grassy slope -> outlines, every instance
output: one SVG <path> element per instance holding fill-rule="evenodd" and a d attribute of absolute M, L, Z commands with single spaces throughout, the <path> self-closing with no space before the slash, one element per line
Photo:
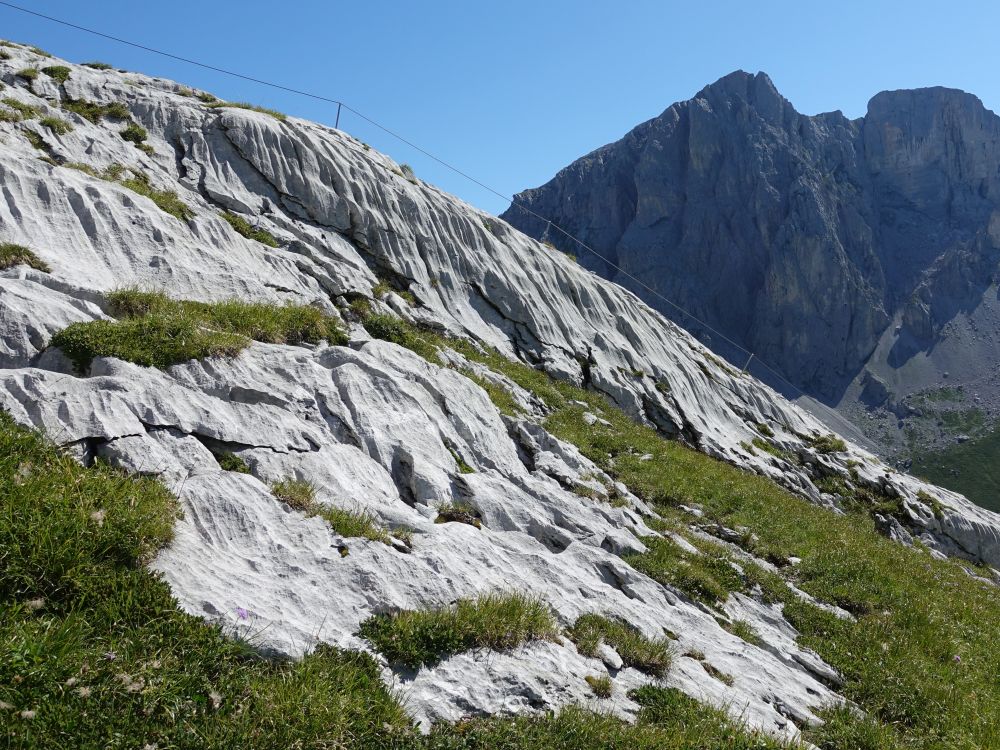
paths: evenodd
<path fill-rule="evenodd" d="M 637 424 L 598 395 L 549 379 L 539 372 L 490 352 L 481 352 L 464 342 L 446 341 L 429 333 L 408 329 L 400 342 L 433 357 L 434 345 L 448 345 L 502 373 L 544 399 L 552 411 L 545 425 L 552 433 L 580 447 L 583 453 L 679 524 L 685 520 L 675 507 L 681 503 L 701 505 L 709 518 L 731 527 L 746 527 L 758 540 L 747 545 L 756 555 L 779 561 L 794 555 L 801 563 L 783 568 L 782 575 L 821 600 L 836 603 L 857 615 L 857 623 L 845 622 L 787 596 L 780 583 L 768 585 L 770 598 L 786 601 L 785 613 L 801 632 L 803 642 L 816 650 L 847 678 L 842 692 L 870 713 L 874 721 L 864 723 L 842 713 L 826 727 L 810 733 L 812 741 L 827 748 L 1000 748 L 1000 648 L 1000 595 L 995 587 L 972 579 L 958 562 L 933 560 L 924 550 L 901 547 L 878 535 L 869 516 L 860 511 L 839 518 L 796 497 L 762 477 L 749 474 L 670 441 Z M 582 416 L 589 409 L 612 424 L 587 425 Z M 509 409 L 510 398 L 499 398 L 497 407 Z M 640 461 L 643 454 L 653 454 L 653 460 Z"/>
<path fill-rule="evenodd" d="M 477 720 L 442 726 L 425 739 L 412 732 L 396 699 L 386 691 L 370 658 L 324 648 L 297 665 L 261 662 L 242 644 L 177 610 L 167 588 L 139 564 L 169 537 L 175 501 L 153 480 L 128 478 L 106 468 L 85 469 L 5 419 L 0 420 L 0 702 L 10 746 L 177 747 L 542 747 L 546 748 L 775 747 L 776 743 L 745 733 L 718 714 L 664 688 L 641 691 L 644 713 L 636 728 L 575 708 L 550 717 Z M 682 530 L 688 519 L 675 508 L 680 503 L 701 505 L 710 519 L 748 528 L 745 544 L 755 553 L 779 562 L 795 555 L 802 562 L 782 569 L 783 578 L 858 615 L 857 623 L 841 621 L 791 597 L 782 580 L 749 567 L 740 580 L 722 574 L 724 567 L 706 563 L 696 568 L 695 589 L 710 600 L 759 583 L 767 598 L 781 602 L 805 641 L 846 676 L 843 692 L 872 714 L 868 722 L 841 711 L 809 738 L 823 748 L 987 748 L 1000 746 L 1000 650 L 1000 597 L 995 589 L 968 576 L 957 563 L 935 561 L 922 550 L 902 548 L 877 535 L 867 514 L 835 517 L 768 482 L 669 441 L 636 424 L 602 398 L 461 342 L 446 342 L 535 392 L 552 410 L 545 424 L 657 507 L 669 525 Z M 634 562 L 658 577 L 688 585 L 676 569 L 698 562 L 655 547 Z M 442 339 L 402 326 L 388 326 L 388 334 L 433 360 Z M 516 409 L 512 399 L 494 387 L 490 392 L 504 410 Z M 586 410 L 598 412 L 611 426 L 585 424 Z"/>
<path fill-rule="evenodd" d="M 961 493 L 980 506 L 1000 513 L 1000 430 L 996 430 L 976 439 L 951 446 L 941 451 L 916 455 L 913 459 L 911 473 Z"/>
<path fill-rule="evenodd" d="M 178 610 L 167 586 L 144 569 L 140 562 L 169 539 L 176 511 L 176 501 L 153 479 L 133 479 L 107 468 L 86 469 L 2 416 L 0 424 L 0 659 L 0 725 L 10 748 L 88 747 L 140 748 L 149 742 L 164 747 L 287 747 L 326 738 L 332 745 L 341 740 L 373 741 L 384 733 L 384 724 L 407 732 L 406 715 L 381 683 L 378 667 L 366 656 L 322 649 L 296 665 L 269 663 L 254 657 L 246 645 Z"/>
<path fill-rule="evenodd" d="M 229 637 L 219 628 L 178 610 L 166 584 L 147 571 L 141 563 L 169 540 L 178 505 L 155 479 L 131 478 L 106 467 L 85 468 L 0 414 L 0 736 L 10 748 L 255 748 L 399 748 L 403 750 L 460 750 L 464 748 L 685 748 L 721 747 L 742 750 L 780 748 L 778 743 L 742 730 L 723 715 L 669 689 L 647 689 L 636 697 L 647 707 L 636 726 L 580 709 L 529 719 L 489 719 L 441 725 L 427 738 L 411 727 L 399 702 L 383 685 L 376 663 L 366 655 L 322 647 L 299 663 L 269 662 L 256 657 L 246 643 Z"/>

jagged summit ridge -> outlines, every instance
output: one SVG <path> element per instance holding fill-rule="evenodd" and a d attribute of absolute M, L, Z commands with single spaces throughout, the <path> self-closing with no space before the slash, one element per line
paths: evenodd
<path fill-rule="evenodd" d="M 644 262 L 645 280 L 778 366 L 812 392 L 827 396 L 871 354 L 877 339 L 909 296 L 929 262 L 988 222 L 995 205 L 1000 120 L 972 94 L 940 87 L 880 93 L 871 99 L 866 116 L 853 121 L 836 112 L 811 117 L 798 114 L 765 74 L 738 71 L 725 77 L 635 129 L 617 144 L 611 144 L 567 167 L 546 186 L 520 194 L 517 201 L 573 231 L 579 223 L 566 202 L 571 188 L 574 206 L 593 200 L 594 218 L 587 225 L 595 247 L 615 252 L 619 264 Z M 816 330 L 796 339 L 774 340 L 782 312 L 799 314 Z M 718 263 L 726 297 L 702 288 L 713 280 L 691 274 Z M 514 225 L 538 232 L 537 220 L 513 207 L 507 214 Z M 660 266 L 669 256 L 674 273 L 668 279 Z M 820 295 L 821 285 L 831 283 L 838 294 Z M 843 299 L 853 318 L 832 307 Z M 810 275 L 810 264 L 825 273 Z M 930 224 L 952 224 L 944 231 Z M 725 231 L 709 228 L 719 222 Z"/>

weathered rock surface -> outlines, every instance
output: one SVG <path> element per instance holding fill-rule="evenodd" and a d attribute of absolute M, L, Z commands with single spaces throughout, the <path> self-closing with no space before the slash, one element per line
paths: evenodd
<path fill-rule="evenodd" d="M 766 75 L 735 72 L 634 129 L 621 139 L 575 161 L 542 187 L 520 193 L 516 201 L 587 242 L 613 262 L 778 369 L 808 394 L 842 408 L 866 428 L 853 406 L 870 407 L 866 367 L 889 386 L 896 402 L 915 392 L 940 385 L 950 370 L 995 402 L 1000 386 L 992 369 L 1000 350 L 1000 321 L 995 312 L 1000 237 L 1000 118 L 969 93 L 942 88 L 882 92 L 871 99 L 866 116 L 851 121 L 838 112 L 805 117 L 780 95 Z M 503 215 L 513 226 L 577 255 L 584 266 L 619 282 L 702 338 L 717 352 L 742 366 L 747 356 L 528 213 L 514 205 Z M 884 412 L 886 426 L 896 427 L 894 414 Z"/>
<path fill-rule="evenodd" d="M 643 548 L 645 506 L 619 486 L 632 506 L 621 508 L 568 491 L 576 483 L 611 483 L 591 462 L 530 420 L 540 407 L 530 394 L 513 387 L 530 418 L 507 419 L 472 380 L 354 328 L 350 347 L 253 345 L 236 358 L 187 362 L 161 371 L 98 358 L 85 375 L 75 373 L 47 338 L 67 323 L 108 316 L 101 292 L 129 284 L 161 289 L 178 298 L 314 302 L 335 314 L 345 295 L 371 296 L 379 273 L 408 288 L 420 305 L 391 302 L 406 317 L 487 343 L 561 377 L 601 390 L 635 417 L 697 448 L 769 476 L 816 502 L 834 503 L 810 482 L 818 472 L 845 474 L 848 460 L 860 461 L 857 478 L 903 496 L 913 531 L 934 549 L 1000 564 L 1000 519 L 955 495 L 893 473 L 859 449 L 819 456 L 805 439 L 824 427 L 757 381 L 733 370 L 631 294 L 460 201 L 397 174 L 395 164 L 342 133 L 312 123 L 230 108 L 207 108 L 172 82 L 75 66 L 63 87 L 40 77 L 33 92 L 12 73 L 34 61 L 27 49 L 11 48 L 12 60 L 0 62 L 5 93 L 50 112 L 65 98 L 124 102 L 149 133 L 150 155 L 119 138 L 120 122 L 92 123 L 63 111 L 75 130 L 59 137 L 31 122 L 0 124 L 0 240 L 30 245 L 51 267 L 51 274 L 20 267 L 0 272 L 0 405 L 23 424 L 35 425 L 86 462 L 98 456 L 134 472 L 159 475 L 175 490 L 185 509 L 174 542 L 154 562 L 186 610 L 253 634 L 263 648 L 298 656 L 320 641 L 364 649 L 357 625 L 372 614 L 447 603 L 477 593 L 515 588 L 543 597 L 564 625 L 587 611 L 622 617 L 650 636 L 677 633 L 679 652 L 700 651 L 711 665 L 734 678 L 732 686 L 715 679 L 694 659 L 681 659 L 667 680 L 773 733 L 791 736 L 837 695 L 826 684 L 831 668 L 798 646 L 780 614 L 739 601 L 740 615 L 772 637 L 763 649 L 727 633 L 707 610 L 630 568 L 620 555 Z M 414 674 L 385 672 L 401 684 L 413 715 L 424 722 L 482 712 L 542 709 L 591 700 L 584 676 L 604 673 L 607 660 L 584 658 L 569 642 L 545 642 L 503 654 L 462 654 Z M 273 497 L 268 483 L 288 477 L 314 482 L 320 503 L 365 511 L 391 531 L 413 533 L 412 549 L 337 535 L 321 519 L 293 510 Z M 157 188 L 176 190 L 195 213 L 190 221 L 176 219 L 121 185 L 60 164 L 82 163 L 99 172 L 115 162 L 143 171 Z M 242 213 L 280 239 L 276 250 L 240 236 L 219 216 L 221 207 Z M 776 445 L 805 457 L 802 467 L 748 448 L 759 423 L 773 425 Z M 613 709 L 627 718 L 637 709 L 624 692 L 650 678 L 630 669 L 613 670 Z M 435 522 L 437 506 L 459 500 L 475 507 L 483 526 Z M 250 475 L 221 471 L 214 452 L 233 451 L 250 466 Z M 931 491 L 945 506 L 937 515 L 916 494 Z M 44 154 L 27 143 L 25 127 L 43 136 Z M 456 456 L 475 471 L 464 474 Z"/>

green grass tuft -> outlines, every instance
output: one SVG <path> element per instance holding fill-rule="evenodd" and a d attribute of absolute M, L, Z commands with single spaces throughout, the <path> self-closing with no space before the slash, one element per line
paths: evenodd
<path fill-rule="evenodd" d="M 752 440 L 752 446 L 766 453 L 781 459 L 790 463 L 799 463 L 797 454 L 782 449 L 774 445 L 767 440 L 760 437 L 754 437 Z"/>
<path fill-rule="evenodd" d="M 17 121 L 36 118 L 40 116 L 41 112 L 39 108 L 10 97 L 2 98 L 2 104 L 14 111 L 17 115 L 16 119 L 7 121 Z"/>
<path fill-rule="evenodd" d="M 445 503 L 437 507 L 437 515 L 435 519 L 435 523 L 457 522 L 473 526 L 478 529 L 482 527 L 482 523 L 478 511 L 475 507 L 468 503 L 460 501 L 449 503 Z"/>
<path fill-rule="evenodd" d="M 397 284 L 395 284 L 381 277 L 372 290 L 372 296 L 376 299 L 381 299 L 391 291 L 403 299 L 412 307 L 418 306 L 418 301 L 413 293 Z"/>
<path fill-rule="evenodd" d="M 244 459 L 230 451 L 220 451 L 214 455 L 221 469 L 227 471 L 245 474 L 251 474 L 250 468 Z"/>
<path fill-rule="evenodd" d="M 37 150 L 43 151 L 47 151 L 47 145 L 43 137 L 37 132 L 30 130 L 26 130 L 22 133 L 31 146 Z"/>
<path fill-rule="evenodd" d="M 6 269 L 21 265 L 26 265 L 37 270 L 47 273 L 51 272 L 50 266 L 39 258 L 32 250 L 24 246 L 12 243 L 2 243 L 0 246 L 0 269 Z"/>
<path fill-rule="evenodd" d="M 455 461 L 458 469 L 461 474 L 470 474 L 475 473 L 475 469 L 464 461 L 464 460 L 458 452 L 448 447 L 449 452 Z"/>
<path fill-rule="evenodd" d="M 110 182 L 115 182 L 133 192 L 150 199 L 161 210 L 182 221 L 194 218 L 195 212 L 172 190 L 159 190 L 151 185 L 148 176 L 134 169 L 127 169 L 120 164 L 111 164 L 102 173 L 85 164 L 70 163 L 63 165 Z M 140 147 L 146 146 L 140 143 Z M 125 175 L 131 172 L 131 176 Z"/>
<path fill-rule="evenodd" d="M 715 679 L 716 679 L 728 686 L 732 686 L 734 684 L 734 680 L 733 676 L 722 671 L 707 661 L 701 661 L 702 668 Z"/>
<path fill-rule="evenodd" d="M 758 423 L 754 426 L 758 432 L 765 437 L 769 438 L 773 438 L 775 434 L 771 427 L 764 423 Z"/>
<path fill-rule="evenodd" d="M 41 72 L 36 68 L 29 67 L 18 71 L 16 74 L 17 77 L 27 81 L 31 84 L 37 79 Z"/>
<path fill-rule="evenodd" d="M 100 178 L 101 176 L 99 172 L 91 166 L 87 164 L 78 162 L 64 162 L 61 166 L 83 172 L 93 177 Z"/>
<path fill-rule="evenodd" d="M 741 619 L 735 619 L 724 626 L 727 631 L 736 636 L 753 645 L 760 646 L 764 643 L 760 636 L 750 623 Z"/>
<path fill-rule="evenodd" d="M 134 176 L 119 180 L 120 184 L 138 194 L 150 199 L 163 211 L 183 221 L 193 218 L 195 214 L 193 210 L 179 198 L 176 192 L 157 189 L 153 187 L 145 174 L 132 172 Z"/>
<path fill-rule="evenodd" d="M 135 317 L 150 314 L 166 315 L 184 314 L 196 317 L 204 324 L 213 328 L 239 334 L 258 341 L 279 344 L 314 344 L 324 341 L 335 343 L 344 340 L 338 321 L 318 308 L 308 305 L 255 303 L 233 300 L 211 303 L 174 300 L 159 292 L 147 292 L 132 287 L 108 294 L 108 300 L 116 314 L 125 317 Z"/>
<path fill-rule="evenodd" d="M 73 130 L 73 126 L 68 122 L 60 118 L 52 116 L 48 116 L 40 119 L 40 124 L 54 133 L 58 135 L 65 135 Z"/>
<path fill-rule="evenodd" d="M 412 668 L 435 664 L 447 656 L 476 649 L 509 650 L 528 641 L 557 637 L 556 623 L 548 607 L 537 598 L 517 593 L 498 593 L 479 596 L 474 599 L 460 599 L 453 607 L 401 612 L 394 615 L 381 615 L 370 618 L 362 623 L 359 634 L 392 663 Z"/>
<path fill-rule="evenodd" d="M 60 65 L 58 66 L 48 66 L 41 69 L 41 72 L 45 74 L 60 84 L 64 84 L 70 77 L 72 71 L 69 67 Z"/>
<path fill-rule="evenodd" d="M 378 524 L 374 518 L 366 512 L 353 511 L 316 503 L 316 487 L 308 481 L 293 479 L 285 479 L 272 485 L 272 491 L 276 498 L 293 508 L 309 515 L 323 517 L 334 531 L 342 536 L 362 538 L 391 545 L 389 531 Z"/>
<path fill-rule="evenodd" d="M 271 343 L 297 344 L 342 341 L 344 336 L 336 321 L 315 307 L 303 305 L 275 305 L 234 301 L 211 303 L 172 300 L 162 293 L 125 289 L 107 295 L 112 311 L 121 320 L 115 321 L 100 320 L 73 324 L 53 337 L 51 344 L 62 349 L 81 371 L 86 371 L 95 356 L 111 356 L 145 366 L 165 367 L 185 361 L 213 356 L 235 356 L 253 340 Z"/>
<path fill-rule="evenodd" d="M 96 124 L 103 118 L 127 120 L 131 117 L 131 112 L 123 102 L 113 102 L 102 104 L 83 99 L 77 100 L 68 99 L 63 101 L 61 105 L 63 109 L 73 112 Z"/>
<path fill-rule="evenodd" d="M 81 372 L 86 372 L 95 357 L 114 357 L 144 366 L 164 368 L 185 361 L 213 356 L 235 356 L 249 343 L 245 337 L 233 333 L 205 330 L 195 318 L 187 316 L 172 316 L 167 318 L 149 317 L 120 321 L 99 320 L 73 324 L 52 336 L 51 345 L 60 348 Z"/>
<path fill-rule="evenodd" d="M 388 314 L 374 314 L 367 317 L 363 322 L 363 326 L 372 337 L 405 346 L 408 340 L 409 327 L 404 320 Z"/>
<path fill-rule="evenodd" d="M 136 122 L 131 122 L 119 133 L 123 140 L 131 142 L 140 147 L 148 137 L 148 131 Z"/>
<path fill-rule="evenodd" d="M 327 521 L 333 531 L 344 537 L 355 538 L 362 538 L 386 544 L 391 544 L 389 531 L 380 525 L 372 515 L 364 511 L 351 510 L 325 505 L 316 507 L 315 514 Z"/>
<path fill-rule="evenodd" d="M 279 111 L 245 102 L 233 102 L 219 101 L 214 98 L 207 100 L 199 96 L 210 108 L 236 108 L 249 110 L 266 114 L 271 116 L 281 121 L 287 120 L 287 115 Z"/>
<path fill-rule="evenodd" d="M 259 242 L 273 248 L 277 248 L 280 244 L 276 238 L 265 229 L 253 227 L 246 219 L 232 212 L 227 211 L 222 213 L 222 216 L 236 232 L 245 237 Z"/>
<path fill-rule="evenodd" d="M 88 62 L 82 63 L 83 66 L 97 70 L 105 71 L 113 69 L 113 66 L 107 63 L 99 61 L 92 61 Z"/>
<path fill-rule="evenodd" d="M 590 687 L 595 696 L 603 699 L 610 698 L 612 694 L 612 683 L 610 677 L 607 675 L 598 676 L 588 675 L 584 679 Z"/>
<path fill-rule="evenodd" d="M 315 509 L 316 486 L 307 481 L 288 478 L 272 484 L 272 491 L 276 498 L 297 510 L 310 513 Z"/>
<path fill-rule="evenodd" d="M 437 346 L 426 339 L 417 328 L 403 320 L 387 314 L 367 314 L 362 311 L 362 324 L 368 333 L 374 338 L 388 341 L 408 348 L 432 362 L 440 364 L 437 352 Z"/>
<path fill-rule="evenodd" d="M 701 554 L 688 553 L 668 538 L 649 537 L 643 540 L 648 550 L 644 553 L 625 558 L 635 568 L 661 583 L 676 588 L 692 598 L 712 606 L 726 601 L 731 591 L 744 591 L 744 585 L 739 575 L 730 563 L 720 547 L 698 541 L 705 551 Z"/>
<path fill-rule="evenodd" d="M 180 220 L 185 221 L 194 217 L 196 213 L 173 191 L 160 190 L 153 187 L 147 175 L 135 169 L 127 169 L 121 164 L 111 164 L 101 173 L 86 165 L 75 163 L 63 165 L 80 170 L 104 180 L 117 183 L 130 190 L 151 200 L 158 208 Z M 137 145 L 149 153 L 151 149 L 146 148 L 146 143 Z M 44 148 L 44 143 L 37 147 Z M 131 172 L 131 177 L 125 174 Z"/>
<path fill-rule="evenodd" d="M 663 677 L 669 669 L 672 659 L 671 649 L 668 638 L 650 639 L 633 626 L 622 621 L 595 614 L 588 614 L 580 617 L 567 632 L 568 637 L 575 643 L 579 652 L 587 656 L 596 657 L 598 647 L 602 642 L 614 648 L 626 666 L 632 667 L 656 677 Z"/>
<path fill-rule="evenodd" d="M 462 374 L 482 388 L 499 411 L 504 415 L 515 418 L 524 414 L 524 410 L 511 391 L 499 384 L 478 375 L 469 369 L 462 369 Z"/>
<path fill-rule="evenodd" d="M 845 441 L 831 433 L 826 435 L 812 436 L 806 438 L 806 442 L 812 446 L 817 452 L 825 454 L 847 451 L 847 447 Z"/>

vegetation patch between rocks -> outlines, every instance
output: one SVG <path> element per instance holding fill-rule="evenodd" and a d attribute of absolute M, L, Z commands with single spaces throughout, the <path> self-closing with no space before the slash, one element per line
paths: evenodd
<path fill-rule="evenodd" d="M 148 137 L 148 131 L 136 122 L 130 122 L 118 133 L 123 140 L 130 142 L 145 153 L 150 154 L 156 153 L 153 147 L 145 142 Z M 179 217 L 177 218 L 188 218 L 190 217 Z"/>
<path fill-rule="evenodd" d="M 133 478 L 101 464 L 87 469 L 0 413 L 0 624 L 0 726 L 13 747 L 41 750 L 59 747 L 190 747 L 214 748 L 320 746 L 331 742 L 341 746 L 378 747 L 389 736 L 421 746 L 402 707 L 382 682 L 379 668 L 371 657 L 322 645 L 300 662 L 267 661 L 254 654 L 244 642 L 227 637 L 221 628 L 180 611 L 166 584 L 141 566 L 170 539 L 178 508 L 175 499 L 154 478 Z"/>
<path fill-rule="evenodd" d="M 48 116 L 40 119 L 39 123 L 57 135 L 65 135 L 73 130 L 73 126 L 67 121 L 57 117 L 52 116 Z"/>
<path fill-rule="evenodd" d="M 182 201 L 175 191 L 156 189 L 151 183 L 148 175 L 134 168 L 127 168 L 120 164 L 111 164 L 101 172 L 87 164 L 75 162 L 67 162 L 60 165 L 65 167 L 75 169 L 96 178 L 119 184 L 128 189 L 151 200 L 161 210 L 182 221 L 186 221 L 194 217 L 195 213 L 187 204 Z"/>
<path fill-rule="evenodd" d="M 883 749 L 932 750 L 942 747 L 1000 747 L 1000 693 L 994 679 L 1000 672 L 1000 600 L 994 586 L 969 576 L 964 562 L 933 559 L 920 545 L 909 549 L 877 533 L 872 515 L 895 508 L 895 500 L 870 492 L 845 504 L 847 516 L 835 515 L 796 496 L 762 476 L 748 473 L 679 444 L 634 421 L 598 394 L 553 379 L 524 363 L 508 360 L 499 353 L 404 324 L 399 342 L 440 365 L 439 347 L 449 347 L 503 375 L 540 398 L 550 413 L 542 425 L 556 436 L 577 446 L 586 457 L 674 522 L 687 526 L 693 518 L 679 507 L 699 508 L 707 520 L 732 528 L 746 527 L 754 540 L 747 550 L 762 558 L 783 563 L 780 576 L 754 566 L 744 566 L 744 591 L 759 585 L 763 600 L 782 603 L 785 615 L 801 634 L 800 643 L 814 650 L 845 678 L 841 692 L 868 713 L 866 720 L 852 713 L 836 713 L 836 721 L 806 731 L 807 739 L 825 750 L 860 747 Z M 793 595 L 782 576 L 819 600 L 840 606 L 856 616 L 856 621 L 844 620 Z M 812 447 L 819 452 L 842 450 L 836 436 L 812 436 Z M 844 737 L 872 739 L 873 744 L 841 744 Z M 608 424 L 584 420 L 587 412 L 600 416 Z M 800 561 L 792 567 L 786 563 L 792 556 Z"/>
<path fill-rule="evenodd" d="M 103 356 L 116 357 L 136 364 L 163 368 L 185 361 L 213 356 L 235 356 L 253 340 L 285 344 L 346 343 L 345 335 L 336 320 L 314 307 L 306 305 L 277 305 L 236 301 L 205 303 L 171 299 L 163 293 L 126 289 L 108 295 L 109 307 L 119 320 L 99 320 L 73 324 L 52 337 L 51 345 L 61 348 L 80 371 L 86 371 L 94 357 Z"/>
<path fill-rule="evenodd" d="M 415 669 L 425 665 L 432 665 L 451 655 L 477 649 L 509 650 L 529 641 L 555 638 L 559 631 L 547 605 L 533 596 L 517 593 L 494 593 L 468 599 L 461 599 L 453 606 L 437 609 L 407 610 L 391 615 L 378 615 L 363 622 L 359 634 L 392 663 Z"/>
<path fill-rule="evenodd" d="M 808 436 L 806 440 L 818 453 L 827 454 L 847 451 L 847 447 L 844 440 L 832 434 L 818 435 Z"/>
<path fill-rule="evenodd" d="M 41 112 L 38 108 L 26 103 L 20 101 L 12 97 L 5 97 L 0 101 L 7 108 L 7 111 L 0 111 L 0 117 L 3 121 L 12 122 L 17 122 L 36 118 L 40 116 Z"/>
<path fill-rule="evenodd" d="M 230 451 L 221 451 L 214 454 L 221 470 L 245 474 L 251 474 L 250 467 L 243 458 Z"/>
<path fill-rule="evenodd" d="M 273 248 L 279 247 L 280 243 L 271 233 L 264 229 L 252 226 L 246 219 L 232 212 L 227 211 L 222 213 L 222 218 L 238 233 L 244 237 L 251 239 Z"/>
<path fill-rule="evenodd" d="M 586 675 L 585 680 L 596 697 L 604 699 L 611 697 L 613 688 L 611 678 L 607 675 L 602 675 L 598 676 L 592 675 Z"/>
<path fill-rule="evenodd" d="M 295 509 L 312 516 L 318 516 L 327 521 L 331 529 L 342 536 L 362 538 L 391 545 L 390 533 L 375 520 L 370 514 L 363 511 L 354 511 L 317 503 L 315 486 L 307 481 L 295 479 L 284 479 L 272 485 L 272 491 L 275 497 Z"/>
<path fill-rule="evenodd" d="M 63 109 L 77 114 L 95 124 L 100 122 L 103 118 L 126 120 L 131 117 L 131 112 L 123 102 L 113 102 L 102 104 L 82 99 L 77 100 L 67 99 L 60 103 Z"/>
<path fill-rule="evenodd" d="M 212 97 L 209 101 L 200 96 L 209 108 L 236 108 L 249 110 L 269 115 L 280 121 L 287 121 L 287 115 L 279 111 L 265 107 L 245 102 L 233 102 L 219 101 Z"/>
<path fill-rule="evenodd" d="M 48 264 L 39 258 L 36 253 L 26 246 L 12 243 L 2 243 L 0 246 L 0 269 L 6 269 L 21 265 L 26 265 L 37 270 L 48 273 L 51 269 Z"/>
<path fill-rule="evenodd" d="M 468 503 L 458 501 L 452 502 L 444 503 L 437 507 L 437 515 L 435 519 L 436 523 L 458 522 L 473 526 L 478 529 L 482 527 L 482 523 L 478 511 L 475 507 Z"/>
<path fill-rule="evenodd" d="M 175 191 L 161 190 L 153 187 L 147 175 L 130 169 L 132 176 L 125 178 L 122 172 L 117 180 L 121 185 L 138 194 L 148 198 L 163 211 L 183 221 L 189 220 L 195 216 L 194 211 L 180 199 Z M 106 171 L 103 176 L 106 180 L 116 169 L 110 172 Z"/>
<path fill-rule="evenodd" d="M 712 606 L 726 601 L 730 591 L 744 591 L 744 583 L 724 552 L 716 545 L 707 545 L 707 551 L 699 554 L 690 553 L 668 538 L 649 537 L 644 539 L 647 549 L 645 553 L 628 557 L 627 561 L 635 568 L 661 583 L 676 588 L 692 598 Z"/>
<path fill-rule="evenodd" d="M 70 78 L 71 70 L 68 66 L 48 66 L 41 69 L 40 71 L 60 84 L 63 84 Z"/>
<path fill-rule="evenodd" d="M 587 614 L 580 617 L 567 632 L 568 637 L 575 643 L 579 652 L 587 656 L 596 657 L 602 642 L 614 648 L 624 664 L 656 677 L 663 677 L 669 669 L 672 659 L 670 640 L 666 638 L 652 639 L 645 636 L 636 628 L 628 623 L 596 614 Z"/>

